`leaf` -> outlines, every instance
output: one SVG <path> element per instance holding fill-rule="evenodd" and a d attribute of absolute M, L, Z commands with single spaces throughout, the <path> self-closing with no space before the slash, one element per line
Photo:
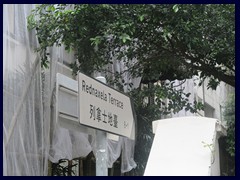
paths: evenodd
<path fill-rule="evenodd" d="M 55 11 L 55 7 L 53 5 L 49 5 L 51 6 L 48 6 L 47 11 L 51 11 L 54 12 Z"/>
<path fill-rule="evenodd" d="M 48 67 L 49 69 L 48 63 L 49 65 L 49 61 L 45 60 L 44 60 L 42 61 L 41 62 L 41 67 L 43 67 L 47 69 Z"/>
<path fill-rule="evenodd" d="M 144 19 L 144 15 L 140 15 L 142 16 L 139 16 L 139 20 L 142 22 Z"/>
<path fill-rule="evenodd" d="M 51 8 L 51 11 L 55 11 L 55 7 L 53 5 Z"/>
<path fill-rule="evenodd" d="M 178 12 L 179 9 L 177 4 L 176 3 L 173 7 L 173 10 L 175 13 Z"/>
<path fill-rule="evenodd" d="M 27 16 L 27 20 L 28 24 L 27 27 L 29 30 L 34 28 L 35 23 L 35 19 L 33 14 L 29 14 L 31 15 Z"/>
<path fill-rule="evenodd" d="M 207 85 L 207 89 L 211 88 L 212 90 L 216 90 L 217 87 L 220 83 L 221 82 L 216 79 L 211 78 L 208 83 Z"/>
<path fill-rule="evenodd" d="M 127 34 L 126 33 L 122 34 L 119 38 L 124 42 L 122 43 L 126 43 L 127 40 L 131 40 L 130 36 Z"/>
<path fill-rule="evenodd" d="M 97 46 L 101 43 L 102 37 L 101 36 L 97 36 L 94 38 L 90 38 L 90 41 L 92 41 L 91 44 L 92 46 L 93 44 Z"/>

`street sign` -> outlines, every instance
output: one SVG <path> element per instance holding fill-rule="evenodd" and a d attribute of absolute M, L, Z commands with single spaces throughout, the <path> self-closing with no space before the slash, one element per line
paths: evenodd
<path fill-rule="evenodd" d="M 113 133 L 118 135 L 125 136 L 131 138 L 132 136 L 132 131 L 134 123 L 134 117 L 132 104 L 130 98 L 126 95 L 108 86 L 103 83 L 96 80 L 84 74 L 79 72 L 78 75 L 78 81 L 79 111 L 79 118 L 80 124 L 84 125 L 105 131 Z"/>

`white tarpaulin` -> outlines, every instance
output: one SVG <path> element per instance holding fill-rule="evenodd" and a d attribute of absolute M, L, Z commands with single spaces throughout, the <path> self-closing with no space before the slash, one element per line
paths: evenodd
<path fill-rule="evenodd" d="M 217 119 L 203 117 L 191 116 L 189 117 L 182 117 L 158 120 L 153 122 L 153 132 L 155 132 L 155 135 L 148 160 L 144 175 L 147 176 L 197 176 L 220 175 L 219 152 L 218 141 L 217 141 L 222 130 L 220 123 Z"/>

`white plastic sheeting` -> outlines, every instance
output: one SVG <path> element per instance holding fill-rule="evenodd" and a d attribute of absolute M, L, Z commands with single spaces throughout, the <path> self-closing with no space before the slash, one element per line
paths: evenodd
<path fill-rule="evenodd" d="M 3 146 L 3 156 L 4 165 L 3 169 L 4 175 L 43 175 L 47 172 L 45 167 L 47 166 L 46 156 L 48 148 L 47 147 L 47 134 L 43 131 L 49 127 L 49 123 L 43 120 L 43 111 L 41 91 L 41 73 L 39 56 L 38 58 L 32 49 L 36 46 L 36 38 L 34 38 L 34 32 L 29 33 L 26 29 L 27 25 L 26 18 L 33 6 L 29 5 L 3 5 L 3 70 L 3 139 L 4 137 Z"/>
<path fill-rule="evenodd" d="M 59 126 L 56 122 L 55 111 L 56 73 L 61 73 L 72 78 L 72 71 L 63 64 L 75 61 L 73 54 L 67 54 L 63 47 L 54 47 L 49 49 L 51 56 L 51 63 L 49 69 L 41 69 L 40 63 L 40 59 L 33 50 L 38 45 L 34 30 L 30 32 L 27 29 L 27 17 L 34 6 L 29 4 L 3 5 L 3 102 L 3 175 L 47 175 L 48 169 L 48 160 L 55 162 L 61 159 L 72 159 L 78 157 L 86 157 L 95 147 L 93 144 L 94 138 L 80 132 L 68 130 Z M 126 138 L 120 137 L 118 142 L 110 140 L 108 140 L 108 166 L 111 167 L 114 162 L 122 152 L 122 166 L 121 171 L 126 172 L 137 166 L 133 159 L 134 149 L 134 141 Z M 113 71 L 119 70 L 121 72 L 124 68 L 122 63 L 116 61 L 112 66 L 114 66 Z M 140 80 L 133 80 L 134 85 L 138 86 Z M 91 143 L 88 139 L 92 139 Z M 126 80 L 129 81 L 126 75 Z"/>
<path fill-rule="evenodd" d="M 217 119 L 202 117 L 190 116 L 188 117 L 183 117 L 173 118 L 158 120 L 153 122 L 153 131 L 155 135 L 148 160 L 144 175 L 147 176 L 197 176 L 220 175 L 220 169 L 218 139 L 221 135 L 226 135 L 222 126 Z"/>
<path fill-rule="evenodd" d="M 88 155 L 92 150 L 92 148 L 88 140 L 88 135 L 80 132 L 74 131 L 69 130 L 61 127 L 57 122 L 56 115 L 56 73 L 61 73 L 71 77 L 71 73 L 70 69 L 62 65 L 65 59 L 74 61 L 73 55 L 69 54 L 65 54 L 63 47 L 58 48 L 54 47 L 49 49 L 51 56 L 51 60 L 50 69 L 44 69 L 44 87 L 43 91 L 46 97 L 44 99 L 44 107 L 45 118 L 49 121 L 51 125 L 50 136 L 50 141 L 49 160 L 56 163 L 61 159 L 68 159 L 70 160 L 79 157 L 84 157 Z"/>

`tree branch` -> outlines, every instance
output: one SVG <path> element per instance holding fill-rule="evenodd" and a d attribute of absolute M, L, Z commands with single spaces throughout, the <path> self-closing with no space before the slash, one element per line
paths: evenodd
<path fill-rule="evenodd" d="M 203 72 L 210 72 L 211 75 L 215 77 L 213 78 L 219 79 L 219 80 L 224 82 L 234 87 L 235 87 L 235 76 L 233 76 L 227 75 L 221 72 L 220 72 L 214 68 L 206 64 L 203 64 L 202 62 L 201 66 L 197 66 L 190 64 L 185 61 L 186 62 L 182 62 L 187 66 L 189 67 L 192 66 L 194 68 Z"/>

